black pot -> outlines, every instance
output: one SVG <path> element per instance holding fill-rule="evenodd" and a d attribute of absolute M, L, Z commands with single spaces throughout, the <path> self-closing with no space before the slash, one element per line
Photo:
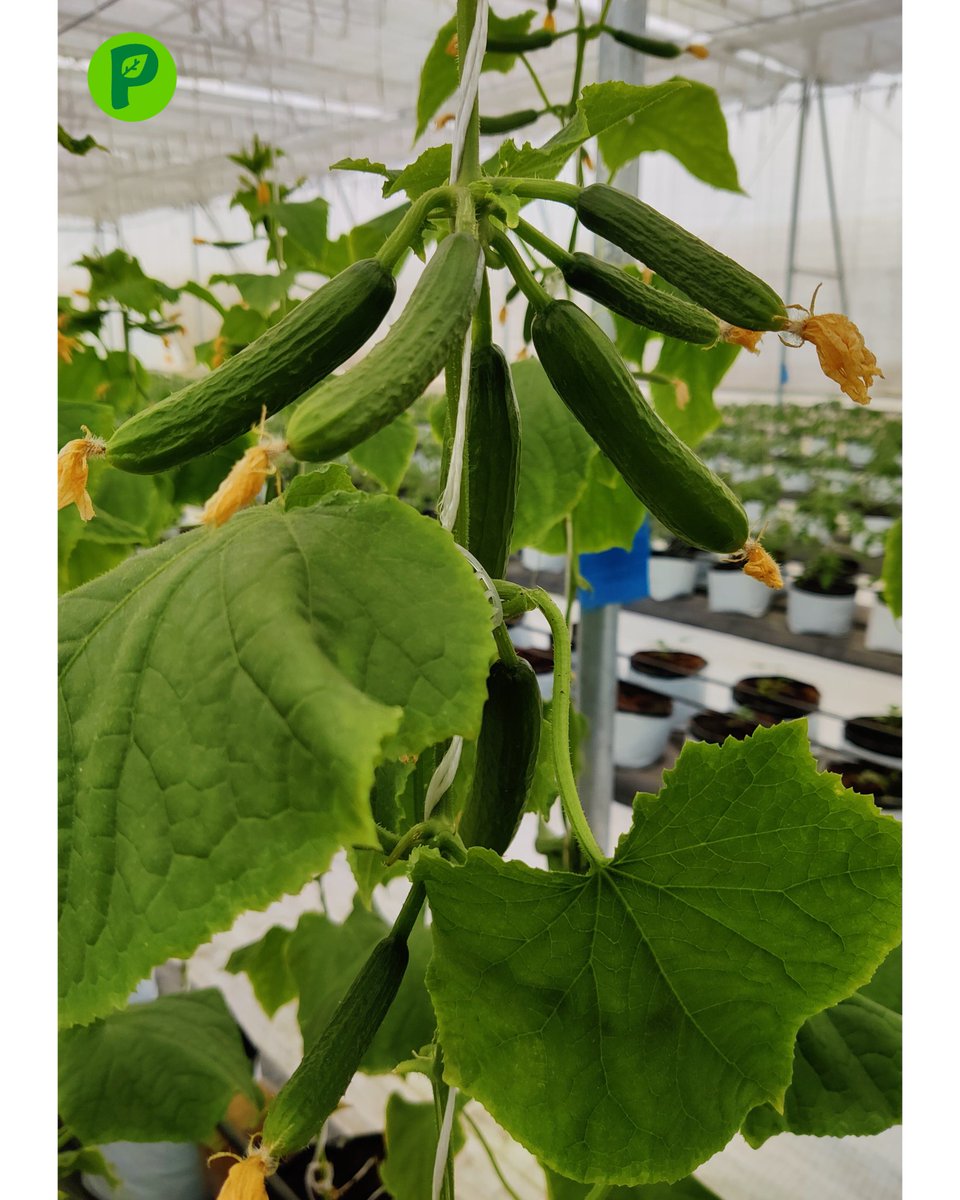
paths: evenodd
<path fill-rule="evenodd" d="M 754 732 L 760 723 L 732 713 L 724 713 L 705 711 L 694 716 L 690 723 L 690 731 L 692 736 L 702 741 L 715 744 L 720 744 L 730 737 L 741 741 Z"/>
<path fill-rule="evenodd" d="M 682 679 L 698 674 L 707 664 L 706 660 L 700 656 L 680 651 L 652 650 L 639 651 L 632 655 L 630 662 L 633 669 L 650 677 L 668 679 Z"/>
<path fill-rule="evenodd" d="M 848 742 L 871 752 L 895 759 L 902 758 L 902 717 L 890 717 L 863 716 L 847 721 L 844 726 L 844 737 Z"/>
<path fill-rule="evenodd" d="M 552 644 L 549 648 L 539 647 L 515 647 L 517 655 L 527 661 L 537 675 L 550 674 L 554 669 L 554 654 Z"/>
<path fill-rule="evenodd" d="M 828 763 L 826 769 L 841 776 L 843 786 L 859 793 L 871 796 L 880 808 L 900 810 L 902 806 L 902 772 L 898 769 L 888 768 L 861 761 L 839 761 Z"/>
<path fill-rule="evenodd" d="M 673 706 L 671 698 L 630 682 L 618 681 L 617 712 L 645 715 L 657 717 L 668 717 L 672 714 Z"/>
<path fill-rule="evenodd" d="M 795 719 L 816 711 L 820 702 L 820 693 L 813 685 L 781 676 L 747 677 L 733 686 L 733 696 L 738 705 L 748 708 L 759 715 L 776 718 L 776 720 Z"/>

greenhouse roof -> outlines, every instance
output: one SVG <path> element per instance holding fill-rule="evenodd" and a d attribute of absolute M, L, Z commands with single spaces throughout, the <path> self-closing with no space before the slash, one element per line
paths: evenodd
<path fill-rule="evenodd" d="M 455 10 L 451 0 L 188 0 L 60 0 L 60 122 L 75 136 L 91 134 L 110 151 L 61 162 L 62 214 L 104 220 L 158 206 L 200 203 L 233 190 L 237 170 L 224 158 L 257 134 L 286 149 L 288 174 L 316 177 L 343 154 L 397 159 L 398 148 L 410 145 L 420 67 L 437 31 Z M 832 86 L 855 86 L 900 73 L 900 0 L 649 0 L 648 32 L 679 41 L 702 41 L 711 49 L 707 61 L 685 60 L 681 72 L 717 87 L 725 103 L 752 108 L 768 105 L 804 77 Z M 108 117 L 93 104 L 85 80 L 91 54 L 109 36 L 134 30 L 158 37 L 175 57 L 179 76 L 177 92 L 165 111 L 147 122 L 126 124 Z M 536 59 L 547 92 L 569 78 L 574 39 L 565 39 Z M 524 71 L 497 78 L 494 112 L 526 107 L 536 97 Z M 645 59 L 645 81 L 654 83 L 677 72 L 677 62 Z M 531 8 L 528 0 L 498 0 L 496 11 L 505 17 Z M 569 23 L 572 0 L 559 0 L 560 26 Z M 587 11 L 598 11 L 601 0 L 584 0 Z"/>

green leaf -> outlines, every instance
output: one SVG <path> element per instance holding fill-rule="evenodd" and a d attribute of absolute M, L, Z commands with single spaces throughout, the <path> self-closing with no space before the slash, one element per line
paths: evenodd
<path fill-rule="evenodd" d="M 688 445 L 695 448 L 708 433 L 720 425 L 722 416 L 714 401 L 714 392 L 738 355 L 740 347 L 722 342 L 707 348 L 664 336 L 659 358 L 654 369 L 656 374 L 679 380 L 686 386 L 683 407 L 679 401 L 677 390 L 672 384 L 650 382 L 649 386 L 654 407 L 661 418 Z"/>
<path fill-rule="evenodd" d="M 335 1009 L 377 942 L 385 936 L 390 928 L 380 916 L 356 904 L 345 922 L 337 925 L 321 914 L 304 913 L 288 944 L 286 959 L 299 996 L 299 1021 L 305 1048 L 309 1048 L 325 1030 Z M 435 1026 L 434 1014 L 423 979 L 432 950 L 431 939 L 421 920 L 409 938 L 410 961 L 395 1000 L 361 1062 L 360 1069 L 370 1073 L 386 1073 L 432 1039 Z"/>
<path fill-rule="evenodd" d="M 352 229 L 327 245 L 319 269 L 331 278 L 359 259 L 373 256 L 381 247 L 386 239 L 403 218 L 409 208 L 410 203 L 406 202 Z"/>
<path fill-rule="evenodd" d="M 873 1135 L 901 1122 L 902 1068 L 902 1016 L 858 993 L 809 1019 L 799 1031 L 796 1042 L 792 1079 L 784 1099 L 782 1115 L 768 1103 L 749 1112 L 741 1131 L 750 1145 L 757 1148 L 770 1137 L 783 1132 L 821 1136 Z"/>
<path fill-rule="evenodd" d="M 422 67 L 417 105 L 417 125 L 414 142 L 424 133 L 430 120 L 440 107 L 456 90 L 458 81 L 457 70 L 457 58 L 447 53 L 447 48 L 457 29 L 456 17 L 452 17 L 439 31 Z M 500 18 L 490 10 L 488 21 L 488 37 L 507 37 L 526 33 L 537 12 L 532 9 L 510 18 Z M 512 54 L 485 53 L 482 65 L 482 72 L 493 70 L 507 74 L 514 66 L 517 56 Z"/>
<path fill-rule="evenodd" d="M 391 180 L 384 186 L 383 195 L 387 197 L 404 190 L 412 201 L 435 187 L 441 186 L 448 181 L 450 176 L 452 147 L 448 142 L 425 150 L 416 160 L 405 167 Z"/>
<path fill-rule="evenodd" d="M 223 283 L 230 284 L 237 288 L 246 304 L 254 311 L 251 318 L 258 314 L 267 314 L 286 298 L 295 277 L 294 271 L 284 270 L 276 274 L 257 274 L 244 272 L 227 274 L 217 273 L 210 277 L 210 284 Z M 236 336 L 233 328 L 227 328 L 225 320 L 225 327 L 220 330 L 221 335 L 232 341 L 249 341 Z M 245 312 L 235 308 L 229 312 Z"/>
<path fill-rule="evenodd" d="M 882 575 L 884 600 L 895 619 L 902 618 L 902 518 L 899 518 L 888 530 L 885 541 Z"/>
<path fill-rule="evenodd" d="M 528 359 L 511 365 L 511 369 L 520 411 L 522 429 L 520 475 L 513 540 L 513 547 L 536 546 L 554 526 L 572 511 L 586 489 L 586 478 L 590 462 L 599 453 L 595 443 L 568 410 L 550 384 L 543 368 L 537 360 Z"/>
<path fill-rule="evenodd" d="M 150 1003 L 134 1005 L 87 1026 L 63 1031 L 59 1045 L 59 1114 L 83 1142 L 94 1143 L 120 1142 L 193 1141 L 208 1138 L 238 1092 L 259 1101 L 239 1032 L 219 991 L 210 989 L 162 997 Z"/>
<path fill-rule="evenodd" d="M 624 1186 L 614 1187 L 604 1195 L 604 1200 L 722 1200 L 717 1194 L 690 1176 L 675 1183 L 659 1183 L 635 1186 Z M 568 1179 L 544 1166 L 548 1187 L 548 1200 L 587 1200 L 591 1186 Z"/>
<path fill-rule="evenodd" d="M 650 86 L 635 86 L 616 81 L 594 84 L 584 89 L 578 102 L 576 115 L 540 148 L 534 147 L 528 142 L 519 148 L 513 140 L 506 141 L 499 150 L 500 173 L 518 177 L 551 178 L 558 173 L 574 151 L 584 144 L 590 137 L 599 135 L 612 124 L 641 113 L 687 87 L 687 81 L 676 79 Z"/>
<path fill-rule="evenodd" d="M 184 956 L 246 908 L 261 908 L 321 872 L 343 844 L 376 844 L 369 803 L 376 762 L 418 752 L 454 734 L 478 735 L 491 647 L 488 605 L 469 567 L 446 532 L 394 498 L 337 492 L 319 504 L 286 512 L 277 504 L 241 512 L 220 530 L 197 529 L 137 557 L 61 601 L 61 982 L 64 1023 L 90 1021 L 119 1003 L 152 967 L 172 956 Z"/>
<path fill-rule="evenodd" d="M 90 255 L 81 257 L 75 264 L 84 268 L 89 272 L 91 280 L 88 295 L 90 305 L 94 307 L 102 302 L 114 300 L 120 305 L 148 317 L 155 313 L 159 314 L 164 303 L 176 300 L 180 291 L 145 274 L 138 260 L 119 248 L 106 255 Z"/>
<path fill-rule="evenodd" d="M 647 510 L 606 457 L 599 452 L 591 461 L 587 476 L 587 487 L 572 512 L 575 548 L 577 553 L 594 553 L 617 547 L 630 550 Z"/>
<path fill-rule="evenodd" d="M 343 464 L 329 463 L 295 477 L 286 488 L 283 495 L 283 505 L 286 512 L 298 507 L 309 507 L 335 492 L 352 492 L 356 491 L 347 469 Z"/>
<path fill-rule="evenodd" d="M 205 303 L 214 309 L 223 318 L 226 314 L 226 309 L 209 289 L 204 287 L 196 281 L 191 280 L 183 285 L 182 292 L 192 295 Z"/>
<path fill-rule="evenodd" d="M 357 884 L 357 897 L 366 910 L 372 911 L 374 892 L 377 886 L 406 873 L 406 862 L 400 861 L 387 867 L 383 850 L 356 846 L 347 848 L 347 860 Z"/>
<path fill-rule="evenodd" d="M 445 1078 L 479 1100 L 514 1137 L 555 1170 L 582 1181 L 630 1184 L 678 1180 L 723 1147 L 758 1103 L 780 1104 L 790 1082 L 795 1038 L 804 1021 L 866 982 L 898 936 L 900 825 L 828 774 L 817 774 L 804 722 L 789 722 L 720 747 L 688 741 L 659 796 L 638 795 L 632 825 L 609 863 L 585 876 L 539 871 L 474 848 L 463 867 L 450 866 L 433 851 L 422 851 L 413 873 L 426 884 L 433 919 L 434 955 L 427 977 L 445 1056 Z"/>
<path fill-rule="evenodd" d="M 119 1188 L 120 1182 L 98 1148 L 91 1147 L 80 1147 L 76 1149 L 58 1152 L 57 1167 L 58 1179 L 64 1179 L 69 1176 L 81 1174 L 101 1177 L 113 1188 Z"/>
<path fill-rule="evenodd" d="M 433 1171 L 438 1139 L 437 1121 L 433 1103 L 418 1103 L 409 1101 L 395 1092 L 389 1097 L 386 1107 L 385 1134 L 387 1157 L 380 1167 L 380 1178 L 394 1200 L 431 1200 Z M 451 1148 L 454 1156 L 462 1149 L 465 1139 L 459 1114 L 454 1117 L 451 1138 Z"/>
<path fill-rule="evenodd" d="M 368 158 L 351 158 L 347 157 L 331 164 L 329 170 L 340 170 L 379 175 L 389 182 L 395 178 L 400 173 L 395 169 L 388 168 L 385 164 L 372 161 Z"/>
<path fill-rule="evenodd" d="M 296 983 L 287 963 L 287 949 L 293 932 L 281 926 L 274 926 L 257 942 L 237 949 L 230 957 L 225 968 L 230 973 L 247 975 L 260 1005 L 268 1016 L 272 1016 L 283 1005 L 297 997 Z"/>
<path fill-rule="evenodd" d="M 81 140 L 72 136 L 58 123 L 58 144 L 74 155 L 85 156 L 91 149 L 95 148 L 109 153 L 106 148 L 96 141 L 92 135 L 86 135 Z"/>
<path fill-rule="evenodd" d="M 599 151 L 611 172 L 615 172 L 643 152 L 664 151 L 674 156 L 691 174 L 716 188 L 742 193 L 735 164 L 729 152 L 727 126 L 716 90 L 700 82 L 676 79 L 668 82 L 683 82 L 685 86 L 666 97 L 652 112 L 630 116 L 610 125 L 599 137 Z M 631 85 L 619 84 L 626 89 Z"/>
<path fill-rule="evenodd" d="M 861 989 L 859 994 L 897 1013 L 902 1013 L 902 950 L 899 945 L 891 952 L 880 966 L 871 981 Z"/>
<path fill-rule="evenodd" d="M 313 259 L 321 260 L 328 240 L 326 235 L 329 206 L 327 201 L 320 197 L 307 201 L 292 201 L 272 203 L 266 206 L 265 212 L 274 219 L 286 232 L 286 238 L 296 243 Z"/>
<path fill-rule="evenodd" d="M 405 476 L 417 445 L 418 437 L 416 426 L 406 413 L 401 416 L 350 451 L 350 457 L 356 465 L 379 481 L 387 491 L 396 494 Z"/>

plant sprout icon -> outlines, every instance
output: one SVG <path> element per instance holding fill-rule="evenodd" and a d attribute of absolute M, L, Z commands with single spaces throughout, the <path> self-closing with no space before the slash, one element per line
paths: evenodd
<path fill-rule="evenodd" d="M 129 58 L 122 64 L 121 73 L 125 78 L 136 78 L 141 72 L 146 61 L 146 55 L 141 55 Z"/>

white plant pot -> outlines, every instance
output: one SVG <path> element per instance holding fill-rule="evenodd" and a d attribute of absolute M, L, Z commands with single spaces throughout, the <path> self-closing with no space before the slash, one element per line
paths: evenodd
<path fill-rule="evenodd" d="M 554 681 L 554 674 L 552 672 L 537 675 L 537 682 L 544 702 L 552 700 Z"/>
<path fill-rule="evenodd" d="M 867 649 L 887 652 L 895 654 L 902 654 L 902 620 L 894 618 L 890 609 L 876 596 L 874 602 L 870 609 L 865 636 L 865 645 Z"/>
<path fill-rule="evenodd" d="M 708 575 L 708 609 L 712 612 L 733 612 L 755 617 L 761 617 L 768 611 L 773 599 L 773 591 L 761 582 L 746 575 L 741 571 L 723 571 L 711 570 Z"/>
<path fill-rule="evenodd" d="M 874 456 L 874 449 L 866 443 L 850 442 L 846 446 L 846 456 L 851 465 L 860 468 L 867 466 L 872 460 Z"/>
<path fill-rule="evenodd" d="M 752 466 L 742 466 L 736 469 L 736 483 L 753 481 L 764 475 L 765 467 L 758 465 Z"/>
<path fill-rule="evenodd" d="M 894 518 L 887 516 L 874 516 L 864 516 L 864 525 L 867 530 L 872 533 L 884 533 L 892 527 L 894 523 Z"/>
<path fill-rule="evenodd" d="M 525 647 L 550 648 L 550 636 L 544 631 L 532 628 L 522 623 L 508 626 L 508 634 L 513 644 L 518 647 Z"/>
<path fill-rule="evenodd" d="M 811 486 L 811 479 L 809 473 L 805 472 L 793 472 L 785 474 L 781 478 L 781 486 L 785 492 L 800 493 L 805 493 L 809 491 Z"/>
<path fill-rule="evenodd" d="M 673 703 L 671 729 L 686 729 L 693 716 L 704 708 L 704 683 L 695 675 L 682 678 L 665 678 L 641 672 L 629 665 L 623 676 L 627 682 L 638 684 L 648 689 L 670 697 Z"/>
<path fill-rule="evenodd" d="M 827 449 L 827 440 L 823 437 L 807 435 L 802 438 L 801 447 L 804 455 L 814 455 L 819 454 Z"/>
<path fill-rule="evenodd" d="M 829 596 L 810 593 L 791 585 L 787 599 L 787 625 L 790 632 L 797 634 L 804 633 L 843 636 L 850 632 L 855 615 L 856 595 L 844 596 Z"/>
<path fill-rule="evenodd" d="M 644 714 L 616 712 L 614 720 L 614 762 L 618 767 L 641 768 L 653 764 L 661 757 L 667 744 L 672 726 L 672 719 L 670 715 L 656 716 Z"/>
<path fill-rule="evenodd" d="M 549 555 L 529 547 L 521 549 L 521 560 L 523 567 L 532 573 L 564 573 L 566 565 L 566 557 L 562 555 Z"/>
<path fill-rule="evenodd" d="M 653 600 L 662 601 L 690 594 L 694 591 L 697 573 L 697 562 L 693 559 L 654 555 L 650 556 L 648 568 L 649 595 Z"/>

